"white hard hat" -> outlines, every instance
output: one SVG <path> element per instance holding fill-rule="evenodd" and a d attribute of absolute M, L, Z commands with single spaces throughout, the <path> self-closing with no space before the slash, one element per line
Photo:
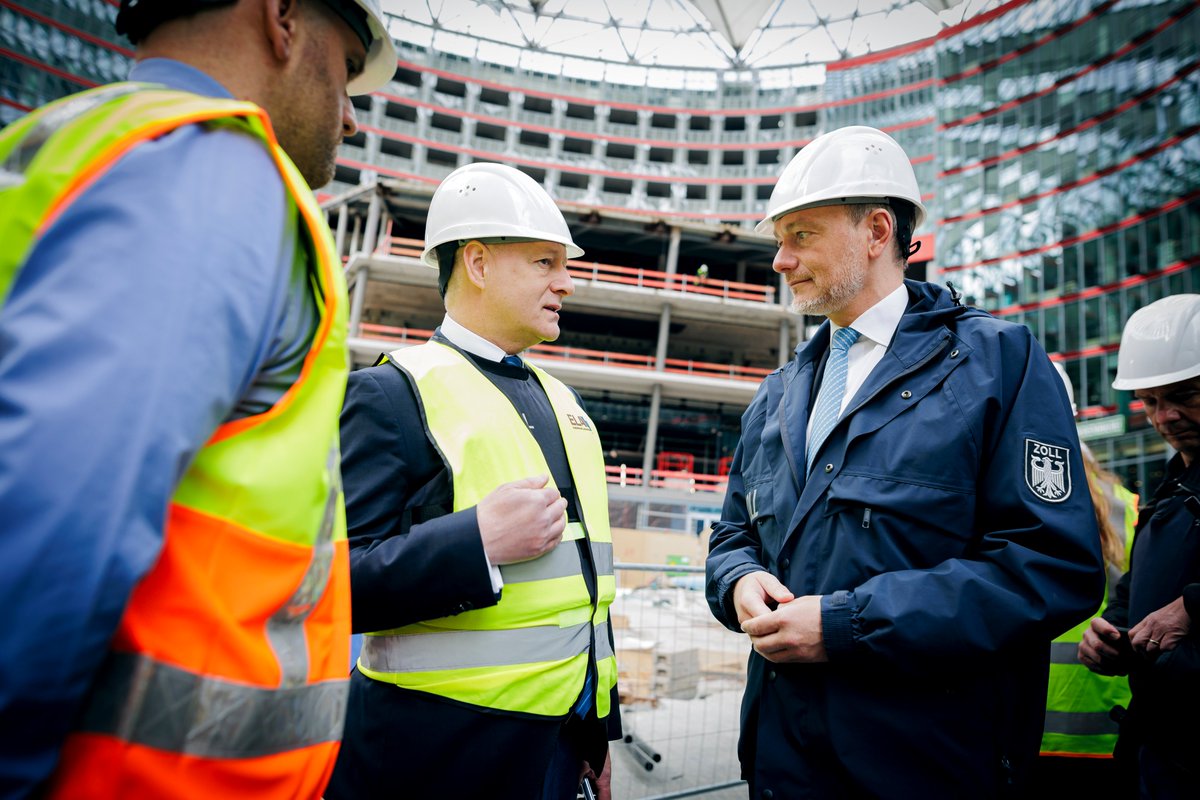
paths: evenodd
<path fill-rule="evenodd" d="M 1073 383 L 1062 364 L 1057 361 L 1053 361 L 1052 364 L 1062 381 L 1069 399 L 1071 408 L 1072 414 L 1078 414 L 1078 409 L 1075 399 Z"/>
<path fill-rule="evenodd" d="M 380 0 L 340 0 L 360 7 L 366 14 L 371 36 L 371 42 L 368 48 L 363 72 L 347 84 L 347 93 L 352 96 L 366 94 L 386 86 L 392 79 L 396 70 L 398 58 L 394 43 L 388 31 L 381 9 Z"/>
<path fill-rule="evenodd" d="M 1118 390 L 1135 390 L 1165 386 L 1200 375 L 1200 294 L 1180 294 L 1161 299 L 1136 311 L 1126 323 L 1121 340 L 1118 358 L 1118 371 L 1112 387 Z"/>
<path fill-rule="evenodd" d="M 426 221 L 425 247 L 421 258 L 427 266 L 439 268 L 436 251 L 441 244 L 478 239 L 511 238 L 515 240 L 549 241 L 565 245 L 568 258 L 577 258 L 585 252 L 575 244 L 562 213 L 541 185 L 524 173 L 510 166 L 492 163 L 474 163 L 456 169 L 439 184 L 431 200 Z"/>
<path fill-rule="evenodd" d="M 865 126 L 848 126 L 823 134 L 801 149 L 784 169 L 771 194 L 766 218 L 755 227 L 758 233 L 771 235 L 774 222 L 783 215 L 802 208 L 868 202 L 891 198 L 907 201 L 915 207 L 914 231 L 923 223 L 926 213 L 910 160 L 898 143 L 883 131 Z"/>

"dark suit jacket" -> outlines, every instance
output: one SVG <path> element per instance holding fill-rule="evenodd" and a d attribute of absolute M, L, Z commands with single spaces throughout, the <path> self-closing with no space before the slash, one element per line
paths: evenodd
<path fill-rule="evenodd" d="M 452 513 L 452 481 L 442 460 L 425 433 L 414 389 L 405 375 L 389 363 L 351 373 L 341 423 L 342 461 L 350 550 L 354 631 L 379 631 L 495 604 L 501 596 L 493 591 L 474 508 Z M 327 798 L 358 797 L 509 797 L 526 799 L 540 795 L 541 780 L 563 726 L 561 720 L 494 712 L 371 680 L 354 671 L 343 747 Z M 615 688 L 611 713 L 603 725 L 592 719 L 570 726 L 584 759 L 600 767 L 609 741 L 621 735 Z M 512 373 L 515 368 L 476 360 L 481 369 Z"/>

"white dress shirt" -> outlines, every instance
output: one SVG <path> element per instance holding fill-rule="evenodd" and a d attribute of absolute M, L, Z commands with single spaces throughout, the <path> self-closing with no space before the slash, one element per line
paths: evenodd
<path fill-rule="evenodd" d="M 907 305 L 907 291 L 903 283 L 857 318 L 851 325 L 861 336 L 850 348 L 847 357 L 847 379 L 846 390 L 841 403 L 840 414 L 844 412 L 855 395 L 884 356 Z M 831 321 L 830 338 L 840 327 Z M 805 435 L 811 435 L 812 418 L 811 413 Z"/>

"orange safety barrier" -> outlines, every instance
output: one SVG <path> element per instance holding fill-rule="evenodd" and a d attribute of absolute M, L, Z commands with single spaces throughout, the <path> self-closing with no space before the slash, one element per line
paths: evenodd
<path fill-rule="evenodd" d="M 643 288 L 660 289 L 725 298 L 767 303 L 773 303 L 775 298 L 775 287 L 727 280 L 701 279 L 695 276 L 639 268 L 572 260 L 568 262 L 568 270 L 573 278 L 615 283 Z M 381 254 L 419 258 L 424 249 L 424 241 L 399 237 L 383 236 L 376 252 Z"/>
<path fill-rule="evenodd" d="M 688 471 L 661 471 L 656 469 L 651 471 L 649 486 L 655 488 L 684 489 L 693 492 L 724 492 L 728 477 Z M 624 486 L 643 486 L 643 469 L 622 465 L 605 465 L 607 483 Z"/>
<path fill-rule="evenodd" d="M 602 364 L 617 367 L 645 370 L 654 370 L 654 357 L 650 356 L 545 344 L 531 347 L 527 352 L 541 359 Z M 664 359 L 664 372 L 758 382 L 773 370 L 682 359 Z M 430 339 L 434 331 L 364 323 L 360 323 L 359 330 L 361 335 L 370 335 L 378 338 L 403 342 L 419 343 Z"/>
<path fill-rule="evenodd" d="M 428 330 L 387 326 L 367 323 L 361 323 L 359 327 L 361 334 L 372 334 L 380 338 L 404 342 L 420 343 L 429 340 L 435 331 Z"/>

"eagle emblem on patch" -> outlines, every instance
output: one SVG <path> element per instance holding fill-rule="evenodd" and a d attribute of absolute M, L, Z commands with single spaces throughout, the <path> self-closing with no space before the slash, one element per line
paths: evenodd
<path fill-rule="evenodd" d="M 1055 503 L 1065 501 L 1071 494 L 1072 486 L 1069 461 L 1069 449 L 1026 438 L 1024 467 L 1025 481 L 1032 492 L 1045 501 Z"/>

